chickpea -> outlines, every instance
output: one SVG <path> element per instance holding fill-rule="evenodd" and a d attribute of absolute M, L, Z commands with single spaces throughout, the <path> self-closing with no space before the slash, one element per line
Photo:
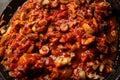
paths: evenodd
<path fill-rule="evenodd" d="M 69 28 L 67 24 L 61 24 L 60 28 L 62 32 L 66 32 L 68 29 Z"/>
<path fill-rule="evenodd" d="M 117 33 L 114 29 L 111 33 L 112 36 L 115 37 L 117 36 Z"/>
<path fill-rule="evenodd" d="M 61 11 L 62 10 L 66 10 L 66 6 L 62 4 L 60 6 Z"/>
<path fill-rule="evenodd" d="M 39 51 L 39 53 L 43 55 L 47 55 L 49 52 L 49 47 L 46 45 L 42 46 L 42 47 Z"/>

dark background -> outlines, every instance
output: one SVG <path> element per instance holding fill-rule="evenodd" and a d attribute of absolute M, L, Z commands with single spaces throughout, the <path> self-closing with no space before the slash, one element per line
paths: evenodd
<path fill-rule="evenodd" d="M 11 0 L 0 0 L 0 15 L 1 15 L 3 11 Z"/>

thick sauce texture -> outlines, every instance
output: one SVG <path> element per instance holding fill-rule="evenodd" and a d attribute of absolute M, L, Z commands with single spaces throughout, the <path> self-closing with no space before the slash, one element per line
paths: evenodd
<path fill-rule="evenodd" d="M 28 0 L 19 8 L 11 19 L 8 25 L 8 28 L 5 32 L 2 28 L 1 30 L 2 35 L 0 41 L 0 56 L 4 57 L 1 62 L 8 71 L 9 69 L 9 75 L 17 80 L 94 80 L 99 79 L 97 80 L 102 80 L 112 72 L 114 71 L 113 68 L 114 63 L 113 61 L 116 55 L 118 34 L 116 22 L 113 16 L 111 7 L 109 3 L 105 1 L 97 0 Z"/>

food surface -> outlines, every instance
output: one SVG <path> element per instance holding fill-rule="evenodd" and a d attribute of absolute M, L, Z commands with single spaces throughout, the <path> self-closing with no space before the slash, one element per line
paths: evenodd
<path fill-rule="evenodd" d="M 112 10 L 110 5 L 108 2 L 101 0 L 27 0 L 16 12 L 9 22 L 7 30 L 5 30 L 5 26 L 0 29 L 0 56 L 4 58 L 0 63 L 9 71 L 9 75 L 17 80 L 103 80 L 107 76 L 114 71 L 113 67 L 114 63 L 114 60 L 116 56 L 117 48 L 118 35 L 117 26 L 115 19 L 113 16 Z"/>

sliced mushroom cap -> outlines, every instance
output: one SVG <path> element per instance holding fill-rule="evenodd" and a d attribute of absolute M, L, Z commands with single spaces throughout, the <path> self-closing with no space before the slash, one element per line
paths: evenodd
<path fill-rule="evenodd" d="M 46 5 L 50 4 L 50 1 L 48 0 L 43 0 L 42 5 Z"/>
<path fill-rule="evenodd" d="M 70 63 L 72 58 L 70 57 L 60 57 L 62 56 L 58 57 L 57 58 L 55 61 L 55 63 L 56 67 L 60 67 Z"/>
<path fill-rule="evenodd" d="M 101 80 L 102 78 L 102 77 L 95 73 L 89 73 L 88 76 L 88 78 L 95 80 Z"/>
<path fill-rule="evenodd" d="M 85 72 L 86 71 L 80 70 L 79 74 L 82 80 L 85 80 L 86 78 L 86 77 L 85 74 L 86 76 Z"/>

